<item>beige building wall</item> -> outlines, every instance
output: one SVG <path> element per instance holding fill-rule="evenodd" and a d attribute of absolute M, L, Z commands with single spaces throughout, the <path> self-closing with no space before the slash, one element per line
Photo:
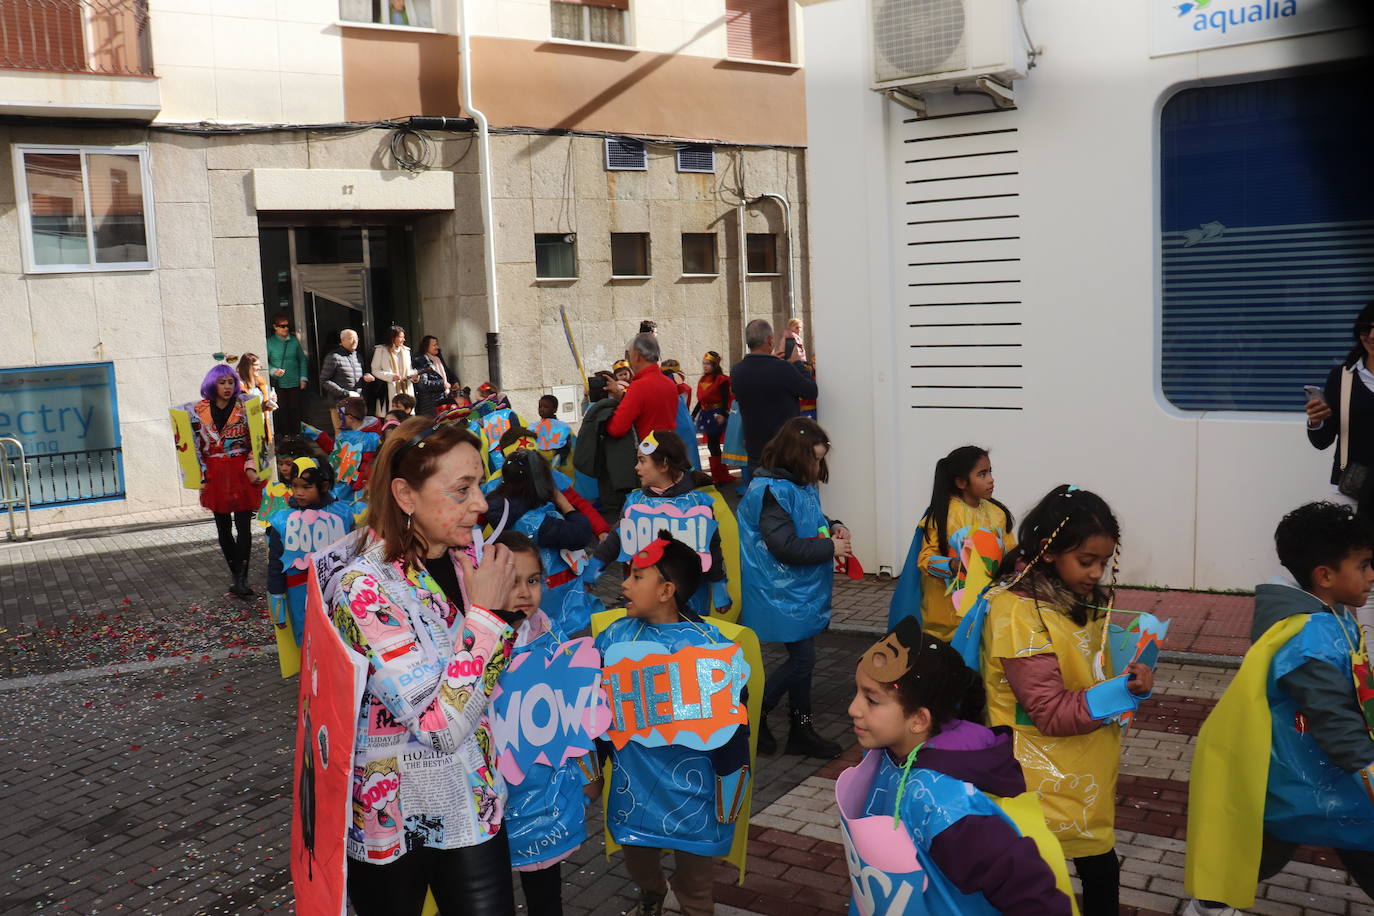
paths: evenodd
<path fill-rule="evenodd" d="M 325 123 L 343 120 L 343 67 L 338 0 L 149 0 L 154 68 L 162 88 L 162 109 L 158 121 L 189 122 Z"/>
<path fill-rule="evenodd" d="M 651 145 L 648 171 L 606 171 L 603 139 L 596 137 L 497 134 L 492 139 L 504 382 L 519 410 L 532 412 L 538 396 L 554 385 L 581 382 L 564 336 L 558 307 L 566 307 L 586 370 L 609 369 L 645 317 L 657 321 L 664 358 L 678 358 L 695 385 L 703 352 L 718 350 L 729 364 L 743 355 L 739 281 L 737 181 L 742 179 L 746 199 L 772 191 L 789 197 L 798 245 L 792 255 L 798 314 L 809 312 L 804 190 L 803 150 L 716 147 L 716 174 L 678 173 L 671 146 Z M 746 207 L 745 232 L 778 234 L 779 275 L 747 279 L 747 318 L 767 317 L 779 324 L 787 319 L 785 262 L 788 254 L 780 208 L 771 201 Z M 572 281 L 539 280 L 535 275 L 534 237 L 535 233 L 576 233 L 579 278 Z M 609 234 L 613 232 L 649 233 L 652 277 L 646 279 L 612 279 Z M 720 269 L 717 277 L 683 277 L 680 233 L 684 232 L 715 232 Z M 460 300 L 481 287 L 480 239 L 459 239 Z M 464 381 L 473 380 L 472 369 L 485 373 L 485 353 L 469 353 L 470 337 L 465 342 Z M 465 321 L 476 310 L 464 307 Z"/>

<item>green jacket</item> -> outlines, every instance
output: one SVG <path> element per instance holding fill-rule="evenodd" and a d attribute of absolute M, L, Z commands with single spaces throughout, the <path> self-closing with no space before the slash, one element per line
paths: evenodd
<path fill-rule="evenodd" d="M 296 388 L 308 375 L 304 354 L 298 339 L 293 335 L 289 335 L 284 340 L 274 333 L 268 337 L 266 347 L 270 381 L 275 388 Z M 283 376 L 277 377 L 274 371 L 279 368 L 286 370 Z"/>

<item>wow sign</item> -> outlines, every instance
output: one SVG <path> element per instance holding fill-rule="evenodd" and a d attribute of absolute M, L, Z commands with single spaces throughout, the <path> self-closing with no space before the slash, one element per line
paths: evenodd
<path fill-rule="evenodd" d="M 740 695 L 751 672 L 741 647 L 731 644 L 717 648 L 689 646 L 667 655 L 660 644 L 640 641 L 615 644 L 607 651 L 604 678 L 613 718 L 607 736 L 618 750 L 632 740 L 649 747 L 676 745 L 707 751 L 723 746 L 740 725 L 747 723 L 747 712 Z"/>
<path fill-rule="evenodd" d="M 652 504 L 640 503 L 626 506 L 618 528 L 621 547 L 620 560 L 625 561 L 656 540 L 660 531 L 666 529 L 676 539 L 690 546 L 701 558 L 704 571 L 709 570 L 712 562 L 710 544 L 718 526 L 709 502 L 684 508 L 671 501 L 664 501 Z"/>
<path fill-rule="evenodd" d="M 546 664 L 537 649 L 517 655 L 503 673 L 493 693 L 489 713 L 495 751 L 499 754 L 498 769 L 510 784 L 520 785 L 531 766 L 541 764 L 557 767 L 566 761 L 593 751 L 595 739 L 603 735 L 611 718 L 601 690 L 601 659 L 590 638 L 579 638 L 560 645 Z"/>

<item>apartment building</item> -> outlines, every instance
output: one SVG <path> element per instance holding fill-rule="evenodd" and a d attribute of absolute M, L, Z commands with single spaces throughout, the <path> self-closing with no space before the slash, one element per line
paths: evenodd
<path fill-rule="evenodd" d="M 193 504 L 197 494 L 180 489 L 166 408 L 195 399 L 200 380 L 217 358 L 264 350 L 271 317 L 286 313 L 308 356 L 307 416 L 324 421 L 315 371 L 345 326 L 360 331 L 364 359 L 392 323 L 405 328 L 410 344 L 434 334 L 465 384 L 495 379 L 530 413 L 539 394 L 581 382 L 562 324 L 565 311 L 587 371 L 610 366 L 643 318 L 657 320 L 664 351 L 692 372 L 707 348 L 737 359 L 748 318 L 809 316 L 804 97 L 798 16 L 787 0 L 16 0 L 0 11 L 0 234 L 0 434 L 25 449 L 37 523 Z"/>

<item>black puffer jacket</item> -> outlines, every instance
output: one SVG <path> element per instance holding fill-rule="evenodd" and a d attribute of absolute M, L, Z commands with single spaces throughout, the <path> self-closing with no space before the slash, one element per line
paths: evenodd
<path fill-rule="evenodd" d="M 322 394 L 332 403 L 344 397 L 359 394 L 363 370 L 362 365 L 356 350 L 350 351 L 339 345 L 327 355 L 321 367 L 320 374 Z"/>

